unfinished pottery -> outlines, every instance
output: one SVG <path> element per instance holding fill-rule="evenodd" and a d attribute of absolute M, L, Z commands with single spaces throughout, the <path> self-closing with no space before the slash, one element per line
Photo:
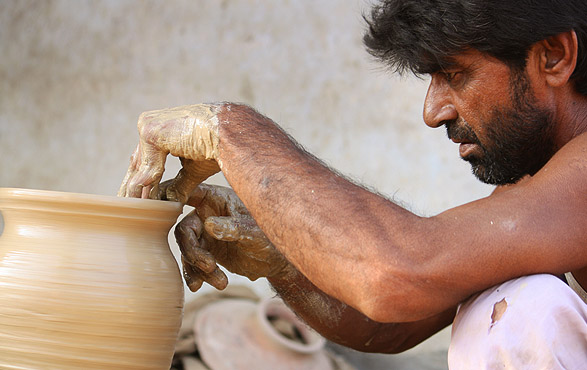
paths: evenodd
<path fill-rule="evenodd" d="M 181 320 L 183 303 L 183 287 L 178 267 L 169 249 L 166 236 L 183 209 L 179 203 L 91 195 L 19 189 L 0 189 L 0 211 L 4 219 L 4 229 L 0 238 L 0 362 L 0 368 L 39 369 L 169 369 Z"/>
<path fill-rule="evenodd" d="M 272 300 L 259 304 L 245 299 L 223 299 L 206 306 L 197 314 L 194 327 L 195 337 L 198 350 L 202 359 L 211 369 L 218 370 L 248 369 L 263 370 L 332 370 L 333 366 L 331 360 L 323 349 L 324 339 L 307 327 L 293 314 L 285 313 L 285 305 L 279 304 Z M 275 339 L 282 335 L 268 321 L 269 315 L 278 317 L 289 322 L 298 328 L 305 343 L 285 338 Z"/>

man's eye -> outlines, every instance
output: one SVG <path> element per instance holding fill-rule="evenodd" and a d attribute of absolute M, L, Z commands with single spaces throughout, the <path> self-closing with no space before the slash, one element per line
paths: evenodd
<path fill-rule="evenodd" d="M 454 82 L 456 78 L 457 79 L 460 74 L 459 72 L 448 72 L 450 73 L 445 73 L 445 78 L 447 81 L 448 82 Z"/>

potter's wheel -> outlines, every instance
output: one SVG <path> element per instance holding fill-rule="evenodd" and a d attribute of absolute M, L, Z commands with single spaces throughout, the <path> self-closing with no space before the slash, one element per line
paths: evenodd
<path fill-rule="evenodd" d="M 237 299 L 225 299 L 208 305 L 199 312 L 195 324 L 195 338 L 200 355 L 204 362 L 213 370 L 231 370 L 238 369 L 273 370 L 277 369 L 290 370 L 328 370 L 333 368 L 328 355 L 322 350 L 311 353 L 300 353 L 287 348 L 273 340 L 265 331 L 260 323 L 257 313 L 258 305 L 252 301 Z"/>

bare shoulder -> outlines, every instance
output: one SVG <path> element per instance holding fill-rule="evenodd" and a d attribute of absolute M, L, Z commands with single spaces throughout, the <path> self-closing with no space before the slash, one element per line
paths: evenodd
<path fill-rule="evenodd" d="M 566 253 L 571 256 L 582 257 L 567 262 L 573 267 L 587 266 L 587 139 L 587 133 L 583 133 L 570 141 L 558 151 L 544 167 L 531 178 L 520 184 L 521 191 L 512 193 L 520 196 L 521 200 L 531 204 L 530 208 L 533 213 L 532 220 L 535 228 L 530 228 L 536 235 L 540 235 L 552 245 L 556 245 L 560 253 Z M 546 230 L 557 239 L 550 240 L 544 234 Z M 571 265 L 581 259 L 579 266 Z M 561 261 L 566 258 L 558 257 Z"/>
<path fill-rule="evenodd" d="M 551 159 L 527 184 L 532 187 L 535 186 L 537 191 L 555 191 L 562 196 L 572 196 L 574 201 L 584 205 L 587 200 L 587 133 L 583 133 L 570 141 L 557 152 Z"/>
<path fill-rule="evenodd" d="M 528 176 L 524 177 L 515 184 L 510 184 L 497 186 L 491 195 L 499 194 L 508 190 L 528 186 L 526 185 L 549 189 L 552 184 L 550 181 L 561 183 L 571 180 L 573 184 L 579 186 L 587 181 L 587 132 L 575 137 L 559 150 L 551 159 L 534 177 Z M 582 188 L 587 192 L 587 185 Z"/>
<path fill-rule="evenodd" d="M 537 195 L 535 192 L 541 193 L 546 192 L 551 193 L 554 191 L 563 197 L 570 190 L 578 191 L 583 196 L 583 200 L 587 202 L 587 132 L 575 137 L 559 150 L 539 172 L 533 176 L 527 176 L 518 181 L 516 184 L 509 184 L 496 187 L 491 196 L 508 192 L 508 190 L 520 190 L 524 193 L 531 193 L 533 198 Z"/>
<path fill-rule="evenodd" d="M 577 229 L 584 237 L 587 227 L 587 133 L 583 133 L 570 141 L 558 151 L 542 169 L 532 177 L 520 183 L 521 192 L 517 193 L 525 199 L 524 195 L 533 198 L 544 211 L 543 216 L 548 216 L 552 221 L 553 217 L 562 217 L 567 223 L 582 227 Z"/>
<path fill-rule="evenodd" d="M 577 136 L 570 141 L 558 151 L 544 168 L 546 172 L 549 168 L 549 164 L 554 163 L 557 167 L 562 166 L 561 170 L 566 167 L 567 168 L 578 171 L 584 175 L 587 171 L 587 131 Z"/>

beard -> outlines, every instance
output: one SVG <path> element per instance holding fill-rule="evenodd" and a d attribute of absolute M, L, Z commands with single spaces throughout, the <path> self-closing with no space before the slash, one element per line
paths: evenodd
<path fill-rule="evenodd" d="M 447 134 L 449 138 L 474 143 L 481 149 L 481 154 L 470 155 L 463 159 L 471 164 L 473 174 L 482 182 L 495 185 L 502 185 L 515 183 L 526 175 L 533 175 L 544 166 L 556 151 L 553 132 L 554 126 L 552 114 L 536 105 L 534 96 L 531 92 L 528 79 L 523 72 L 513 72 L 510 84 L 510 95 L 512 102 L 512 107 L 500 109 L 496 108 L 491 111 L 490 119 L 483 124 L 487 131 L 482 143 L 468 122 L 460 118 L 446 123 Z"/>

